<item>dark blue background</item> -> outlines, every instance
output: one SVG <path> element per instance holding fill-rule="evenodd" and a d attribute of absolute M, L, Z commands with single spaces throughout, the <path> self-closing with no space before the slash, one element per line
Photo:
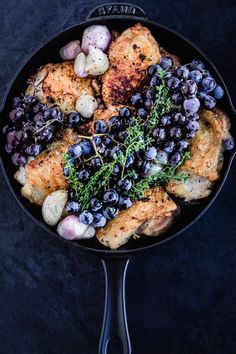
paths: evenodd
<path fill-rule="evenodd" d="M 146 253 L 135 258 L 130 263 L 127 279 L 127 295 L 128 319 L 134 354 L 236 354 L 236 266 L 235 262 L 236 240 L 236 165 L 234 164 L 227 182 L 215 203 L 199 222 L 183 235 L 161 246 L 152 253 Z M 0 180 L 0 354 L 69 354 L 73 353 L 96 354 L 102 320 L 104 283 L 102 267 L 97 259 L 57 240 L 50 237 L 27 217 L 13 198 L 1 173 Z M 165 0 L 133 1 L 144 8 L 149 18 L 180 32 L 201 48 L 217 66 L 222 74 L 236 105 L 235 69 L 236 41 L 236 4 L 234 0 L 191 1 L 187 0 Z M 103 1 L 55 0 L 26 1 L 0 0 L 0 99 L 2 98 L 8 83 L 19 66 L 37 46 L 62 29 L 85 18 L 90 9 Z"/>

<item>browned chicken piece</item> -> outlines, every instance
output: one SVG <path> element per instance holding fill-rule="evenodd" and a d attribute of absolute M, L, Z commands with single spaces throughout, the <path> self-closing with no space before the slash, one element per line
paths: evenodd
<path fill-rule="evenodd" d="M 61 110 L 65 113 L 75 111 L 75 105 L 78 98 L 83 94 L 89 94 L 93 95 L 92 82 L 92 78 L 80 78 L 76 75 L 74 71 L 73 62 L 67 61 L 62 63 L 52 64 L 47 64 L 38 70 L 30 79 L 30 84 L 26 91 L 26 94 L 34 94 L 40 101 L 49 105 L 54 104 L 58 105 Z"/>
<path fill-rule="evenodd" d="M 183 198 L 187 201 L 207 197 L 211 192 L 211 188 L 213 187 L 213 183 L 219 178 L 223 162 L 223 148 L 222 144 L 224 140 L 230 136 L 229 130 L 230 128 L 230 122 L 228 117 L 224 112 L 219 109 L 212 110 L 214 111 L 204 110 L 200 113 L 200 126 L 198 132 L 192 140 L 190 146 L 191 158 L 184 163 L 179 169 L 179 173 L 186 173 L 189 175 L 189 179 L 184 182 L 179 182 L 173 181 L 169 182 L 166 188 L 168 192 L 177 196 Z"/>
<path fill-rule="evenodd" d="M 150 219 L 145 222 L 137 229 L 136 233 L 139 234 L 147 236 L 158 236 L 165 232 L 172 224 L 173 222 L 174 216 L 173 214 L 170 216 L 162 216 L 151 219 Z"/>
<path fill-rule="evenodd" d="M 143 26 L 139 22 L 133 26 L 127 29 L 118 37 L 110 45 L 108 53 L 110 64 L 110 66 L 106 73 L 102 76 L 102 95 L 104 102 L 107 107 L 111 105 L 124 104 L 128 101 L 132 94 L 143 84 L 146 77 L 146 70 L 149 65 L 159 62 L 160 58 L 160 53 L 158 45 L 155 39 L 152 35 L 149 29 Z"/>
<path fill-rule="evenodd" d="M 67 184 L 63 174 L 64 160 L 64 156 L 69 146 L 75 142 L 76 138 L 70 129 L 68 129 L 61 140 L 56 141 L 51 144 L 49 148 L 27 163 L 24 168 L 20 168 L 15 174 L 15 179 L 23 185 L 21 192 L 23 196 L 27 198 L 31 202 L 38 205 L 42 205 L 43 202 L 47 195 L 58 189 L 65 189 Z"/>
<path fill-rule="evenodd" d="M 131 236 L 148 220 L 155 219 L 157 223 L 161 224 L 163 218 L 172 219 L 173 215 L 177 208 L 176 204 L 173 201 L 163 189 L 159 187 L 155 187 L 145 193 L 145 197 L 138 201 L 133 203 L 132 207 L 119 213 L 118 217 L 108 222 L 108 223 L 105 227 L 98 230 L 96 236 L 100 242 L 111 249 L 115 249 L 126 243 Z M 147 225 L 140 231 L 143 233 L 150 234 Z M 167 221 L 165 225 L 166 227 Z"/>

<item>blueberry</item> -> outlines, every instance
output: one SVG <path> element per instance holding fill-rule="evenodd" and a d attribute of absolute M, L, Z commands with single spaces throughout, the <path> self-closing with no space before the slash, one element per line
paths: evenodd
<path fill-rule="evenodd" d="M 111 156 L 113 156 L 113 158 L 117 158 L 115 157 L 120 155 L 122 151 L 120 147 L 116 145 L 117 146 L 113 146 L 115 147 L 111 150 Z"/>
<path fill-rule="evenodd" d="M 77 144 L 81 147 L 83 155 L 86 157 L 90 156 L 93 152 L 93 147 L 91 143 L 89 143 L 91 142 L 87 140 L 83 140 L 81 141 Z"/>
<path fill-rule="evenodd" d="M 171 124 L 171 116 L 162 116 L 160 120 L 160 124 L 163 126 L 167 126 Z"/>
<path fill-rule="evenodd" d="M 165 140 L 166 134 L 165 129 L 161 128 L 157 128 L 153 130 L 152 134 L 155 139 L 157 142 L 161 142 Z"/>
<path fill-rule="evenodd" d="M 144 101 L 145 108 L 146 107 L 148 109 L 150 109 L 152 107 L 153 103 L 152 99 L 148 98 Z"/>
<path fill-rule="evenodd" d="M 194 70 L 190 72 L 189 75 L 189 79 L 195 81 L 193 82 L 199 83 L 202 79 L 202 75 L 200 71 L 198 70 Z"/>
<path fill-rule="evenodd" d="M 120 142 L 124 142 L 126 139 L 128 135 L 129 134 L 125 131 L 122 131 L 118 133 L 118 138 Z"/>
<path fill-rule="evenodd" d="M 93 227 L 96 228 L 104 227 L 105 226 L 107 221 L 105 217 L 104 218 L 103 214 L 99 213 L 94 213 L 93 216 L 94 218 L 92 224 Z"/>
<path fill-rule="evenodd" d="M 101 136 L 95 136 L 94 135 L 93 140 L 96 145 L 99 145 L 102 141 L 102 140 Z"/>
<path fill-rule="evenodd" d="M 154 147 L 150 147 L 145 153 L 145 158 L 148 160 L 152 160 L 156 158 L 157 154 L 157 149 Z"/>
<path fill-rule="evenodd" d="M 214 98 L 218 100 L 222 98 L 224 95 L 224 91 L 222 87 L 218 85 L 217 85 L 214 90 L 213 93 Z"/>
<path fill-rule="evenodd" d="M 137 114 L 138 112 L 139 117 L 143 119 L 145 119 L 147 117 L 148 113 L 144 108 L 139 108 Z"/>
<path fill-rule="evenodd" d="M 134 94 L 131 98 L 131 104 L 134 105 L 139 105 L 143 103 L 143 101 L 141 93 L 138 93 Z"/>
<path fill-rule="evenodd" d="M 54 134 L 53 130 L 49 127 L 45 127 L 40 133 L 39 136 L 39 140 L 43 141 L 47 143 L 48 143 L 54 138 Z"/>
<path fill-rule="evenodd" d="M 192 115 L 198 111 L 200 107 L 200 103 L 198 99 L 195 97 L 193 98 L 191 98 L 184 100 L 183 106 L 185 111 L 187 115 Z"/>
<path fill-rule="evenodd" d="M 113 141 L 111 138 L 111 137 L 108 136 L 104 136 L 102 142 L 103 140 L 103 142 L 106 146 L 110 146 Z"/>
<path fill-rule="evenodd" d="M 89 171 L 85 168 L 81 169 L 78 173 L 78 177 L 79 181 L 84 182 L 88 180 L 90 176 L 90 175 Z"/>
<path fill-rule="evenodd" d="M 156 97 L 156 89 L 153 87 L 149 88 L 145 93 L 145 97 L 148 99 L 154 100 Z"/>
<path fill-rule="evenodd" d="M 197 68 L 204 69 L 204 63 L 200 60 L 193 59 L 191 63 L 192 65 L 190 66 L 194 69 L 199 69 Z"/>
<path fill-rule="evenodd" d="M 103 198 L 104 203 L 110 205 L 110 206 L 113 205 L 117 204 L 119 197 L 116 191 L 112 189 L 108 190 L 104 193 Z"/>
<path fill-rule="evenodd" d="M 33 143 L 33 145 L 32 143 L 29 147 L 28 145 L 25 150 L 26 154 L 30 155 L 31 156 L 37 156 L 41 151 L 41 145 Z"/>
<path fill-rule="evenodd" d="M 134 156 L 132 155 L 128 155 L 126 160 L 125 167 L 126 168 L 130 168 L 134 163 Z"/>
<path fill-rule="evenodd" d="M 213 78 L 209 77 L 207 77 L 202 80 L 201 85 L 204 91 L 208 93 L 214 90 L 216 86 L 216 82 Z"/>
<path fill-rule="evenodd" d="M 119 114 L 121 117 L 127 117 L 127 118 L 131 116 L 131 111 L 128 107 L 124 107 L 120 109 Z"/>
<path fill-rule="evenodd" d="M 27 162 L 27 158 L 23 155 L 17 152 L 15 153 L 11 156 L 12 162 L 15 165 L 20 166 L 24 166 Z"/>
<path fill-rule="evenodd" d="M 173 77 L 169 79 L 168 78 L 167 84 L 168 88 L 174 91 L 177 90 L 180 84 L 180 80 L 177 78 Z"/>
<path fill-rule="evenodd" d="M 186 127 L 189 131 L 193 131 L 196 132 L 199 128 L 199 123 L 195 120 L 189 120 L 186 126 Z"/>
<path fill-rule="evenodd" d="M 187 119 L 182 113 L 178 112 L 174 114 L 173 118 L 174 122 L 176 122 L 178 124 L 183 125 L 185 124 Z"/>
<path fill-rule="evenodd" d="M 113 173 L 116 175 L 118 175 L 121 171 L 120 165 L 119 164 L 115 164 L 113 168 Z"/>
<path fill-rule="evenodd" d="M 223 146 L 224 144 L 224 149 L 226 150 L 230 150 L 234 148 L 235 144 L 233 138 L 229 138 L 225 140 Z"/>
<path fill-rule="evenodd" d="M 189 146 L 189 142 L 188 141 L 183 139 L 184 140 L 180 140 L 177 145 L 177 148 L 179 152 L 186 151 Z"/>
<path fill-rule="evenodd" d="M 71 200 L 71 201 L 68 202 L 66 206 L 66 211 L 69 213 L 79 213 L 81 206 L 79 202 Z"/>
<path fill-rule="evenodd" d="M 206 96 L 204 99 L 204 104 L 205 108 L 209 109 L 213 109 L 216 105 L 216 101 L 215 98 L 211 97 L 213 96 L 207 95 Z"/>
<path fill-rule="evenodd" d="M 187 97 L 192 97 L 196 95 L 198 88 L 196 83 L 192 80 L 188 80 L 186 81 L 182 84 L 182 88 L 181 89 L 183 94 Z"/>
<path fill-rule="evenodd" d="M 129 191 L 131 189 L 132 185 L 132 184 L 131 180 L 127 177 L 126 177 L 121 180 L 119 180 L 117 186 L 118 184 L 118 189 L 121 191 Z"/>
<path fill-rule="evenodd" d="M 153 64 L 149 66 L 147 70 L 148 77 L 149 76 L 151 77 L 155 75 L 158 69 L 160 69 L 160 66 L 157 64 Z"/>
<path fill-rule="evenodd" d="M 173 126 L 173 127 L 170 128 L 169 132 L 169 136 L 174 139 L 178 139 L 177 140 L 182 136 L 182 132 L 180 128 L 178 127 Z"/>
<path fill-rule="evenodd" d="M 113 206 L 107 206 L 103 208 L 102 211 L 103 216 L 108 220 L 110 220 L 114 218 L 118 215 L 119 209 L 117 207 Z"/>
<path fill-rule="evenodd" d="M 93 197 L 92 199 L 91 197 L 90 204 L 90 209 L 95 212 L 96 212 L 102 209 L 103 204 L 102 203 L 97 197 Z"/>
<path fill-rule="evenodd" d="M 181 79 L 188 79 L 189 74 L 189 70 L 188 68 L 184 66 L 180 66 L 179 68 L 178 66 L 177 72 L 176 70 L 177 76 Z"/>
<path fill-rule="evenodd" d="M 181 104 L 183 100 L 183 98 L 181 94 L 179 93 L 175 93 L 171 95 L 171 99 L 174 104 L 177 105 Z"/>
<path fill-rule="evenodd" d="M 68 155 L 71 157 L 75 158 L 79 158 L 82 154 L 82 146 L 81 148 L 80 143 L 76 143 L 78 144 L 71 145 L 68 150 Z"/>
<path fill-rule="evenodd" d="M 195 113 L 187 118 L 189 118 L 189 120 L 194 120 L 198 121 L 199 119 L 199 114 L 197 113 Z"/>
<path fill-rule="evenodd" d="M 9 113 L 9 117 L 12 122 L 17 122 L 19 119 L 23 118 L 24 114 L 24 112 L 21 108 L 17 108 L 13 110 Z"/>
<path fill-rule="evenodd" d="M 155 76 L 152 77 L 150 81 L 150 86 L 152 87 L 156 87 L 158 85 L 159 81 L 159 77 L 155 75 Z"/>
<path fill-rule="evenodd" d="M 94 129 L 95 133 L 100 134 L 106 133 L 108 130 L 108 128 L 106 122 L 103 120 L 101 119 L 97 121 L 94 124 Z"/>
<path fill-rule="evenodd" d="M 168 153 L 172 153 L 174 151 L 175 147 L 175 142 L 171 140 L 167 142 L 166 142 L 164 146 L 163 150 Z"/>
<path fill-rule="evenodd" d="M 99 157 L 93 157 L 90 161 L 89 159 L 88 166 L 93 170 L 97 170 L 101 165 L 101 161 Z"/>
<path fill-rule="evenodd" d="M 68 118 L 68 125 L 71 129 L 72 128 L 76 127 L 82 124 L 82 119 L 81 115 L 77 112 L 70 112 L 68 115 L 67 120 Z M 46 110 L 45 112 L 47 112 Z"/>
<path fill-rule="evenodd" d="M 110 118 L 108 122 L 108 124 L 111 128 L 114 132 L 114 130 L 118 130 L 121 126 L 121 122 L 118 116 L 114 116 Z"/>
<path fill-rule="evenodd" d="M 169 161 L 169 165 L 172 167 L 176 167 L 179 163 L 181 159 L 181 154 L 178 152 L 176 152 L 170 156 Z"/>
<path fill-rule="evenodd" d="M 188 131 L 186 135 L 186 138 L 189 139 L 193 138 L 195 136 L 196 132 L 195 130 L 190 130 L 192 131 Z"/>
<path fill-rule="evenodd" d="M 206 92 L 202 91 L 198 91 L 197 94 L 198 99 L 202 100 L 201 101 L 205 99 L 206 95 L 207 95 Z"/>
<path fill-rule="evenodd" d="M 94 218 L 92 214 L 89 210 L 85 210 L 80 214 L 79 218 L 82 223 L 86 225 L 88 225 L 92 224 Z"/>
<path fill-rule="evenodd" d="M 169 57 L 166 57 L 162 58 L 160 62 L 160 66 L 164 69 L 167 69 L 171 67 L 172 65 L 173 67 L 173 62 L 171 58 Z"/>
<path fill-rule="evenodd" d="M 42 113 L 37 113 L 34 117 L 33 119 L 35 123 L 39 125 L 43 125 L 45 121 L 45 119 Z"/>
<path fill-rule="evenodd" d="M 125 209 L 125 210 L 131 207 L 132 206 L 132 202 L 130 198 L 131 197 L 124 196 L 120 196 L 119 200 L 118 205 L 120 209 Z"/>

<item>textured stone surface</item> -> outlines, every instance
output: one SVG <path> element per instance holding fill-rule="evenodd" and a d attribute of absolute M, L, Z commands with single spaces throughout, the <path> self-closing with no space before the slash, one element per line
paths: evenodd
<path fill-rule="evenodd" d="M 129 325 L 134 354 L 236 354 L 236 331 L 236 267 L 235 263 L 236 237 L 235 207 L 236 203 L 236 165 L 234 164 L 228 180 L 216 202 L 198 223 L 183 235 L 161 246 L 153 252 L 141 255 L 131 261 L 127 278 L 127 300 Z M 97 259 L 49 236 L 28 218 L 14 200 L 0 172 L 0 353 L 5 354 L 92 354 L 96 353 L 102 319 L 104 282 L 102 269 Z M 62 29 L 85 18 L 89 10 L 103 1 L 62 0 L 58 1 L 0 0 L 0 100 L 3 95 L 9 81 L 19 66 L 38 45 Z M 236 4 L 234 0 L 223 0 L 201 1 L 195 0 L 157 1 L 133 1 L 144 8 L 149 18 L 176 30 L 194 42 L 212 59 L 223 75 L 236 105 L 235 98 L 236 93 L 234 69 L 236 50 Z"/>

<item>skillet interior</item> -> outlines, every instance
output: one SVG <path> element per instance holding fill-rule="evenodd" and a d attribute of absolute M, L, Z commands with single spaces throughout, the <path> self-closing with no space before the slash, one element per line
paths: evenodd
<path fill-rule="evenodd" d="M 100 23 L 105 24 L 111 29 L 116 29 L 120 32 L 138 21 L 149 28 L 160 45 L 170 52 L 179 56 L 186 63 L 190 61 L 194 58 L 198 58 L 206 62 L 209 69 L 214 75 L 218 82 L 225 88 L 225 86 L 219 74 L 211 63 L 191 44 L 180 36 L 164 27 L 145 20 L 131 18 L 103 18 L 93 20 L 74 26 L 54 37 L 36 52 L 23 67 L 15 78 L 3 103 L 3 109 L 0 116 L 0 126 L 1 128 L 8 122 L 7 114 L 9 111 L 13 97 L 24 92 L 27 86 L 26 82 L 30 75 L 34 73 L 38 67 L 49 62 L 57 62 L 61 61 L 58 53 L 60 48 L 68 42 L 74 39 L 78 39 L 82 35 L 83 31 L 88 25 Z M 148 248 L 166 240 L 182 232 L 201 216 L 215 198 L 220 190 L 227 176 L 235 151 L 233 152 L 226 152 L 220 181 L 216 183 L 212 193 L 209 197 L 187 205 L 178 201 L 181 206 L 181 213 L 175 220 L 172 227 L 163 235 L 159 237 L 143 237 L 137 240 L 132 239 L 126 244 L 117 250 L 113 251 L 106 248 L 98 242 L 95 238 L 88 240 L 72 242 L 73 241 L 65 241 L 86 249 L 98 252 L 113 254 L 129 253 Z M 4 138 L 1 130 L 1 141 L 0 148 L 3 168 L 10 187 L 21 205 L 29 215 L 45 229 L 55 236 L 59 237 L 53 228 L 48 227 L 44 222 L 42 218 L 40 209 L 21 196 L 19 183 L 15 181 L 13 177 L 15 169 L 11 162 L 10 156 L 4 151 Z M 234 112 L 230 98 L 226 89 L 226 94 L 221 102 L 218 106 L 224 110 L 230 117 L 232 126 L 231 131 L 233 136 L 236 136 L 236 124 L 233 120 Z"/>

